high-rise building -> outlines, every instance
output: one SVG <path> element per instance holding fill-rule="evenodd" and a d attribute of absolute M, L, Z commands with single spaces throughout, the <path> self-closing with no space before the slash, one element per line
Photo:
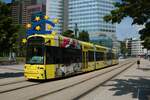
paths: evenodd
<path fill-rule="evenodd" d="M 69 28 L 74 30 L 75 24 L 77 24 L 79 31 L 85 30 L 86 32 L 87 30 L 89 34 L 91 39 L 95 37 L 103 36 L 104 34 L 108 36 L 109 37 L 111 37 L 115 45 L 116 37 L 115 35 L 116 31 L 116 26 L 115 24 L 107 23 L 103 20 L 103 17 L 108 14 L 110 13 L 110 11 L 114 9 L 113 2 L 115 1 L 111 0 L 69 0 Z"/>
<path fill-rule="evenodd" d="M 13 23 L 16 24 L 21 24 L 21 3 L 20 5 L 19 1 L 13 1 L 12 4 L 12 15 Z"/>
<path fill-rule="evenodd" d="M 69 10 L 69 6 L 68 3 L 69 5 L 69 0 L 63 0 L 63 31 L 69 30 L 68 29 L 68 23 L 69 11 L 68 8 Z"/>
<path fill-rule="evenodd" d="M 37 14 L 42 14 L 42 4 L 37 4 L 35 5 L 27 6 L 27 22 L 32 22 L 33 18 L 34 16 L 34 19 Z"/>
<path fill-rule="evenodd" d="M 63 4 L 65 0 L 46 0 L 46 15 L 48 15 L 52 21 L 54 18 L 58 18 L 59 19 L 59 23 L 55 25 L 57 26 L 53 29 L 56 30 L 60 33 L 63 31 L 63 25 L 64 19 L 63 21 L 64 12 L 63 14 L 64 10 Z"/>
<path fill-rule="evenodd" d="M 44 7 L 46 6 L 43 6 L 43 3 L 40 2 L 42 2 L 45 0 L 12 0 L 12 17 L 15 25 L 16 24 L 20 24 L 25 25 L 30 22 L 30 18 L 31 19 L 29 14 L 32 14 L 34 11 L 34 9 L 36 13 L 38 8 L 39 9 L 41 10 L 41 8 L 43 12 L 43 9 L 45 12 Z M 40 7 L 39 6 L 40 3 Z M 41 7 L 42 4 L 42 8 Z"/>
<path fill-rule="evenodd" d="M 29 20 L 29 16 L 32 16 L 27 14 L 32 13 L 33 13 L 33 10 L 37 7 L 35 6 L 33 7 L 33 4 L 39 4 L 43 3 L 42 5 L 42 13 L 49 16 L 51 20 L 54 18 L 58 18 L 59 20 L 59 25 L 58 23 L 54 29 L 55 30 L 56 30 L 60 33 L 61 33 L 66 30 L 71 29 L 71 30 L 75 30 L 75 28 L 78 28 L 79 31 L 83 31 L 83 30 L 88 32 L 90 36 L 90 39 L 99 39 L 98 37 L 104 36 L 105 35 L 112 39 L 114 48 L 116 44 L 116 34 L 115 36 L 116 30 L 116 26 L 115 24 L 107 23 L 103 20 L 103 17 L 110 12 L 114 8 L 112 3 L 115 1 L 111 0 L 16 0 L 14 1 L 19 1 L 19 5 L 17 4 L 16 8 L 15 6 L 13 12 L 17 12 L 16 16 L 14 17 L 16 20 L 16 22 L 19 21 L 19 23 L 24 24 L 28 22 Z M 43 7 L 43 4 L 44 5 L 46 6 Z M 33 9 L 31 10 L 32 7 Z"/>
<path fill-rule="evenodd" d="M 22 24 L 25 25 L 30 22 L 28 22 L 28 13 L 27 13 L 27 7 L 32 5 L 32 4 L 31 2 L 32 0 L 21 0 L 21 6 L 22 6 L 21 11 L 22 11 Z M 34 1 L 34 0 L 33 1 Z"/>

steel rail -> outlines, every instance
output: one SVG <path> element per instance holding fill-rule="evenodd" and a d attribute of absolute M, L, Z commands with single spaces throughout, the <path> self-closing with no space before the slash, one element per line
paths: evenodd
<path fill-rule="evenodd" d="M 132 60 L 132 62 L 128 62 L 124 64 L 123 64 L 118 67 L 114 69 L 112 69 L 108 71 L 106 71 L 102 73 L 96 75 L 87 79 L 81 81 L 70 85 L 62 88 L 60 89 L 55 90 L 44 94 L 40 95 L 36 97 L 30 98 L 30 100 L 34 100 L 39 99 L 46 96 L 59 92 L 65 89 L 70 88 L 74 86 L 78 85 L 85 82 L 97 77 L 98 77 L 107 73 L 111 72 L 120 68 L 133 62 Z M 134 63 L 135 63 L 135 62 L 134 61 Z M 117 72 L 117 74 L 118 74 L 118 73 Z"/>

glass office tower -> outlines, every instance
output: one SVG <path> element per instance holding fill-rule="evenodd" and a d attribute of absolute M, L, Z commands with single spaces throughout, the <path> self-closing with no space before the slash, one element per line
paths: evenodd
<path fill-rule="evenodd" d="M 59 23 L 55 25 L 57 26 L 53 29 L 59 32 L 60 34 L 63 30 L 63 0 L 46 0 L 46 15 L 48 15 L 49 16 L 51 20 L 55 18 L 58 18 L 59 19 Z"/>
<path fill-rule="evenodd" d="M 69 28 L 74 30 L 75 24 L 77 24 L 79 31 L 86 30 L 84 31 L 88 31 L 89 34 L 91 39 L 93 38 L 91 37 L 96 37 L 102 34 L 106 34 L 107 35 L 113 39 L 115 38 L 116 29 L 116 25 L 112 25 L 111 23 L 106 23 L 103 19 L 103 18 L 105 15 L 110 13 L 110 11 L 114 9 L 114 7 L 112 3 L 115 1 L 111 0 L 69 0 Z"/>

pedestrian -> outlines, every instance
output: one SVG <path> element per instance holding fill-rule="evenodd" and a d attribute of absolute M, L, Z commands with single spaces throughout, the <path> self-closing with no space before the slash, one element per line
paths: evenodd
<path fill-rule="evenodd" d="M 137 66 L 139 70 L 140 64 L 140 60 L 138 58 L 137 62 Z"/>

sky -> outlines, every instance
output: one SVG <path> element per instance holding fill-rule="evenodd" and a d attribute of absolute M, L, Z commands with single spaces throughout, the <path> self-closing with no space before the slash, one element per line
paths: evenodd
<path fill-rule="evenodd" d="M 116 25 L 117 27 L 116 26 L 116 31 L 117 39 L 120 40 L 124 40 L 126 38 L 138 38 L 139 37 L 138 30 L 141 29 L 141 26 L 134 26 L 130 25 L 132 24 L 132 19 L 128 17 L 126 18 L 124 18 L 121 23 Z M 3 0 L 7 3 L 10 3 L 12 1 L 10 0 Z"/>
<path fill-rule="evenodd" d="M 117 35 L 116 33 L 118 40 L 124 40 L 126 38 L 139 38 L 139 36 L 138 32 L 142 27 L 143 26 L 132 25 L 132 20 L 133 22 L 132 18 L 128 17 L 124 18 L 121 22 L 121 23 L 116 25 L 117 27 L 116 26 L 116 31 Z"/>
<path fill-rule="evenodd" d="M 9 3 L 13 0 L 3 0 L 7 3 Z"/>

